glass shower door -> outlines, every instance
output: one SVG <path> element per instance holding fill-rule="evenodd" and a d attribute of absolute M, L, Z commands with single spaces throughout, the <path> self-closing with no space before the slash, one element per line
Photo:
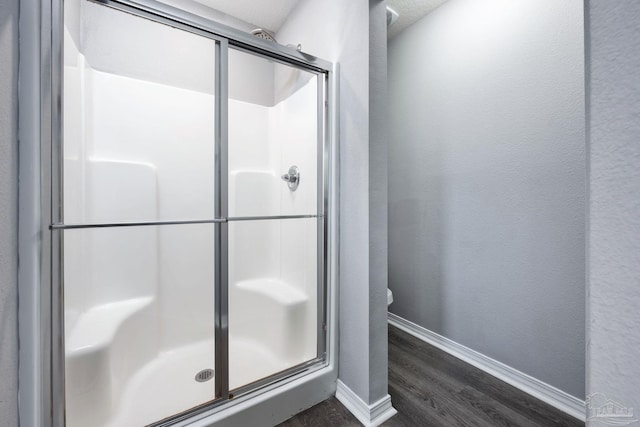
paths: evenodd
<path fill-rule="evenodd" d="M 62 142 L 52 163 L 54 218 L 50 227 L 59 244 L 52 251 L 52 263 L 58 268 L 51 285 L 62 297 L 64 344 L 64 381 L 55 381 L 65 398 L 59 409 L 70 427 L 118 427 L 124 425 L 167 425 L 194 411 L 205 410 L 323 360 L 325 349 L 326 187 L 325 158 L 326 72 L 291 57 L 286 64 L 277 51 L 263 54 L 229 47 L 234 41 L 153 11 L 144 11 L 126 3 L 65 0 L 63 34 L 64 61 Z"/>
<path fill-rule="evenodd" d="M 229 390 L 235 390 L 316 359 L 322 351 L 323 336 L 321 332 L 323 293 L 322 279 L 323 216 L 323 173 L 322 169 L 324 84 L 323 75 L 312 72 L 246 51 L 229 49 L 228 148 L 228 172 L 227 177 L 228 207 L 229 383 Z"/>
<path fill-rule="evenodd" d="M 216 58 L 221 46 L 217 40 L 118 9 L 83 0 L 64 1 L 64 131 L 62 149 L 63 222 L 51 227 L 64 238 L 62 251 L 64 302 L 66 425 L 70 427 L 106 427 L 147 425 L 215 400 L 215 296 L 216 218 L 215 144 L 216 140 Z"/>

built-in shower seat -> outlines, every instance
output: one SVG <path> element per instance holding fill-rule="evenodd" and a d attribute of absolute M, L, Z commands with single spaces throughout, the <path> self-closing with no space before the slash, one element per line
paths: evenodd
<path fill-rule="evenodd" d="M 151 322 L 154 311 L 154 297 L 148 296 L 94 306 L 79 316 L 66 340 L 66 389 L 71 391 L 74 395 L 72 399 L 68 399 L 67 411 L 73 412 L 73 420 L 86 420 L 87 425 L 95 423 L 97 419 L 107 419 L 114 403 L 113 397 L 120 395 L 119 391 L 124 388 L 127 378 L 157 353 L 157 335 L 147 327 Z"/>
<path fill-rule="evenodd" d="M 240 338 L 253 340 L 260 344 L 263 348 L 268 349 L 280 360 L 285 361 L 300 359 L 305 350 L 305 335 L 307 335 L 308 309 L 309 298 L 306 294 L 290 284 L 280 279 L 274 278 L 255 278 L 231 284 L 230 295 L 230 333 Z"/>

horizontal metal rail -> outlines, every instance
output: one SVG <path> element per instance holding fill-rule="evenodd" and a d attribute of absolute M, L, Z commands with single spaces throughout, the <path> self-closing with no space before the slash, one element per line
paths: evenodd
<path fill-rule="evenodd" d="M 268 220 L 287 219 L 299 219 L 318 218 L 322 218 L 324 215 L 311 214 L 313 215 L 291 215 L 269 216 L 258 216 L 236 217 L 230 217 L 226 218 L 227 222 L 240 221 Z"/>
<path fill-rule="evenodd" d="M 245 221 L 276 220 L 303 219 L 316 218 L 322 218 L 324 215 L 280 215 L 278 216 L 255 216 L 235 217 L 195 220 L 183 220 L 161 221 L 128 222 L 116 223 L 101 223 L 79 224 L 72 224 L 56 223 L 49 226 L 49 230 L 91 229 L 98 228 L 132 227 L 147 226 L 182 225 L 205 224 L 211 224 Z"/>

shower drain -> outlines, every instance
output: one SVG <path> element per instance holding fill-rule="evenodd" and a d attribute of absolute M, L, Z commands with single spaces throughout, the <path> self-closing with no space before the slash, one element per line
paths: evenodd
<path fill-rule="evenodd" d="M 195 375 L 195 381 L 200 382 L 205 382 L 211 380 L 214 376 L 214 370 L 212 369 L 204 369 L 200 371 Z"/>

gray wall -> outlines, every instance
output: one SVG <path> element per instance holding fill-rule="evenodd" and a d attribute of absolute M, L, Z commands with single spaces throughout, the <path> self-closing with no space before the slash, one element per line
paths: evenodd
<path fill-rule="evenodd" d="M 370 312 L 369 333 L 371 349 L 371 358 L 369 368 L 370 388 L 370 402 L 374 402 L 388 395 L 388 334 L 387 311 L 388 263 L 388 173 L 387 72 L 387 51 L 386 0 L 370 0 L 369 77 L 369 308 Z"/>
<path fill-rule="evenodd" d="M 0 123 L 0 426 L 7 427 L 17 426 L 17 382 L 18 360 L 17 325 L 17 84 L 18 50 L 18 2 L 14 0 L 0 0 L 0 59 Z"/>
<path fill-rule="evenodd" d="M 396 314 L 580 398 L 584 397 L 585 319 L 585 139 L 583 5 L 581 0 L 520 0 L 512 2 L 479 2 L 475 0 L 451 0 L 389 42 L 389 98 L 390 122 L 389 193 L 389 284 L 396 299 L 390 310 Z"/>
<path fill-rule="evenodd" d="M 384 209 L 382 196 L 369 193 L 385 177 L 372 177 L 371 161 L 379 158 L 381 146 L 369 147 L 370 129 L 369 112 L 370 104 L 369 71 L 370 3 L 365 0 L 350 1 L 338 0 L 323 1 L 301 0 L 276 36 L 281 44 L 301 44 L 303 51 L 340 64 L 339 92 L 340 178 L 340 250 L 339 331 L 340 337 L 339 360 L 339 379 L 363 400 L 369 404 L 387 395 L 386 348 L 386 318 L 379 313 L 384 311 L 383 289 L 384 277 L 370 281 L 371 271 L 381 267 L 371 265 L 372 260 L 384 260 L 384 236 L 373 235 L 372 222 L 379 221 L 381 216 L 370 216 L 370 209 L 378 207 Z M 370 12 L 374 15 L 382 10 L 376 1 Z"/>
<path fill-rule="evenodd" d="M 587 394 L 601 393 L 627 407 L 635 408 L 637 419 L 640 408 L 640 366 L 638 362 L 640 349 L 640 96 L 640 3 L 636 0 L 619 0 L 614 2 L 604 1 L 587 1 L 588 29 L 587 33 L 589 78 L 588 85 L 590 170 L 589 191 L 589 302 L 588 307 Z M 602 402 L 603 395 L 594 396 L 594 406 Z M 588 425 L 604 425 L 594 421 Z"/>

